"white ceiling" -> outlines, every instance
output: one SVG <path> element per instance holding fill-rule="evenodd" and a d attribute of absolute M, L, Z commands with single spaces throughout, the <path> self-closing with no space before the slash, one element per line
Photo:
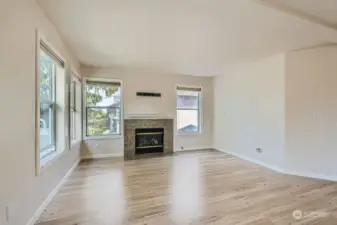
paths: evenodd
<path fill-rule="evenodd" d="M 65 40 L 82 63 L 88 65 L 107 67 L 117 66 L 144 67 L 177 73 L 204 76 L 211 76 L 221 74 L 225 67 L 238 62 L 252 60 L 289 50 L 325 43 L 337 42 L 337 30 L 332 29 L 273 9 L 260 4 L 255 0 L 144 0 L 140 1 L 136 0 L 40 0 L 39 2 L 58 29 Z M 295 0 L 300 5 L 307 1 L 314 2 L 327 2 L 331 0 Z"/>
<path fill-rule="evenodd" d="M 267 0 L 267 2 L 269 1 L 270 3 L 275 4 L 296 10 L 299 14 L 303 14 L 315 19 L 319 22 L 321 22 L 334 27 L 337 29 L 337 0 Z"/>

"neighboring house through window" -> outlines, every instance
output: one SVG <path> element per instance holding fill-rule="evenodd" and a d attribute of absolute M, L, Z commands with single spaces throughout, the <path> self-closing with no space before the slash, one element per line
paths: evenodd
<path fill-rule="evenodd" d="M 196 133 L 201 131 L 200 120 L 201 116 L 200 112 L 201 104 L 201 88 L 197 87 L 190 87 L 178 86 L 177 89 L 177 133 Z"/>
<path fill-rule="evenodd" d="M 90 80 L 86 80 L 86 97 L 85 101 L 86 105 L 86 137 L 98 136 L 121 135 L 121 82 L 106 82 Z"/>

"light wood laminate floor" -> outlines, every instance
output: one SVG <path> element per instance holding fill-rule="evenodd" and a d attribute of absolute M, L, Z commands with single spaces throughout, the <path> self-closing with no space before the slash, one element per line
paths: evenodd
<path fill-rule="evenodd" d="M 117 225 L 121 224 L 140 225 L 179 225 L 192 224 L 243 225 L 271 225 L 304 224 L 337 225 L 337 183 L 293 176 L 283 175 L 229 155 L 219 152 L 210 150 L 185 152 L 171 156 L 126 161 L 114 159 L 105 159 L 82 162 L 43 214 L 37 223 L 39 225 Z M 302 219 L 296 220 L 293 216 L 293 210 L 302 210 Z"/>

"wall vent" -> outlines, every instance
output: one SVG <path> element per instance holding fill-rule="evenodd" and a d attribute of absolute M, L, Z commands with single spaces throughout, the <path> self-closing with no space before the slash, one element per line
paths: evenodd
<path fill-rule="evenodd" d="M 148 97 L 161 97 L 161 93 L 147 92 L 137 92 L 136 94 L 137 96 Z"/>

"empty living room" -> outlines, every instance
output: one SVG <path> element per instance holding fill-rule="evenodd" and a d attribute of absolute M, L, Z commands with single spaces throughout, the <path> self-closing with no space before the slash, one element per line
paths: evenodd
<path fill-rule="evenodd" d="M 0 225 L 337 225 L 337 0 L 71 0 L 0 0 L 0 104 Z"/>

